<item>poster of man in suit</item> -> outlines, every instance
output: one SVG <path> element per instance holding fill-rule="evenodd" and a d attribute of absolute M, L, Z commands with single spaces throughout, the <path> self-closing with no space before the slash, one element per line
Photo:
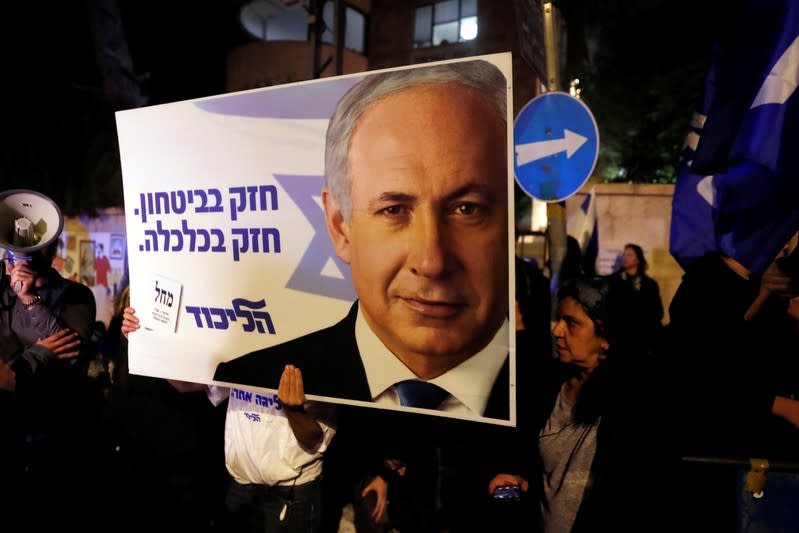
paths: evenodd
<path fill-rule="evenodd" d="M 366 73 L 228 95 L 117 113 L 126 197 L 131 277 L 133 303 L 147 332 L 131 343 L 131 368 L 146 374 L 207 383 L 224 383 L 275 390 L 286 364 L 301 368 L 308 396 L 387 409 L 416 410 L 451 417 L 514 425 L 515 341 L 509 323 L 512 280 L 512 178 L 509 174 L 511 78 L 509 53 Z M 167 138 L 171 150 L 155 155 Z"/>

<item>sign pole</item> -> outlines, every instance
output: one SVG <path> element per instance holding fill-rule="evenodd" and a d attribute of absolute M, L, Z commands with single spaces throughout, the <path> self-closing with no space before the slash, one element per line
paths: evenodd
<path fill-rule="evenodd" d="M 551 290 L 555 297 L 558 289 L 561 267 L 566 254 L 567 246 L 566 217 L 566 210 L 565 201 L 547 203 L 548 235 L 550 255 L 549 261 Z M 559 91 L 559 67 L 558 60 L 559 56 L 558 43 L 556 37 L 555 8 L 551 2 L 544 2 L 544 28 L 547 74 L 547 87 L 549 91 Z"/>

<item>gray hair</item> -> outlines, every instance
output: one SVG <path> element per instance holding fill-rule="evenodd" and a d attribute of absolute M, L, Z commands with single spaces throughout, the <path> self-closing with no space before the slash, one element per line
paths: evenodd
<path fill-rule="evenodd" d="M 359 119 L 366 110 L 381 99 L 404 90 L 423 85 L 440 84 L 457 84 L 478 90 L 495 107 L 503 121 L 507 123 L 507 82 L 505 77 L 495 65 L 484 60 L 471 60 L 424 67 L 398 70 L 371 75 L 354 85 L 339 101 L 327 130 L 325 156 L 325 183 L 342 212 L 345 220 L 349 220 L 352 208 L 350 195 L 351 183 L 349 174 L 348 155 L 352 134 Z"/>

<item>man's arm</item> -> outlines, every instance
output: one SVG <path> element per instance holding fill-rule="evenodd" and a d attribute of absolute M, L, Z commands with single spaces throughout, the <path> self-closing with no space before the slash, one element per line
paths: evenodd
<path fill-rule="evenodd" d="M 31 322 L 35 325 L 39 338 L 47 337 L 65 328 L 70 328 L 78 332 L 83 339 L 90 339 L 95 318 L 96 306 L 93 295 L 87 287 L 63 281 L 55 272 L 45 275 L 39 274 L 25 261 L 20 261 L 10 271 L 10 283 L 16 299 L 35 317 Z"/>
<path fill-rule="evenodd" d="M 304 410 L 305 396 L 301 370 L 291 365 L 286 365 L 280 380 L 278 394 L 279 399 L 285 410 L 288 421 L 294 435 L 301 447 L 305 450 L 314 450 L 323 442 L 323 429 L 317 420 Z"/>
<path fill-rule="evenodd" d="M 25 348 L 19 355 L 30 368 L 30 372 L 35 372 L 40 365 L 47 365 L 56 360 L 71 359 L 82 355 L 87 359 L 91 353 L 92 341 L 91 337 L 96 308 L 92 293 L 82 285 L 70 285 L 56 302 L 49 302 L 36 298 L 25 312 L 31 313 L 35 329 L 27 335 L 37 338 L 37 342 Z"/>
<path fill-rule="evenodd" d="M 81 340 L 76 332 L 69 329 L 62 329 L 53 334 L 39 340 L 33 345 L 22 351 L 20 357 L 26 360 L 31 366 L 33 371 L 39 363 L 46 364 L 55 359 L 70 359 L 79 355 Z"/>
<path fill-rule="evenodd" d="M 0 357 L 14 366 L 17 371 L 21 371 L 26 375 L 34 372 L 42 365 L 46 365 L 58 359 L 70 359 L 79 355 L 81 341 L 77 333 L 65 327 L 61 321 L 41 301 L 37 301 L 21 312 L 30 312 L 32 316 L 30 329 L 23 332 L 14 331 L 14 304 L 18 298 L 24 305 L 24 300 L 8 288 L 2 291 L 3 319 L 5 320 L 0 338 Z M 37 339 L 34 343 L 26 346 L 17 335 L 24 334 L 27 339 Z"/>

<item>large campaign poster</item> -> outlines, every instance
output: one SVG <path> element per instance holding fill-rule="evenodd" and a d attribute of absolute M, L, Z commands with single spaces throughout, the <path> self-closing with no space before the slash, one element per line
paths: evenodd
<path fill-rule="evenodd" d="M 308 398 L 515 425 L 515 312 L 513 287 L 512 88 L 511 54 L 505 53 L 330 78 L 117 112 L 116 116 L 123 174 L 132 307 L 144 326 L 129 338 L 129 364 L 131 373 L 247 389 L 263 404 L 275 401 L 280 374 L 286 363 L 301 369 Z M 419 405 L 406 400 L 397 382 L 434 384 L 444 396 Z M 339 111 L 335 127 L 330 120 L 347 99 L 350 109 Z"/>

